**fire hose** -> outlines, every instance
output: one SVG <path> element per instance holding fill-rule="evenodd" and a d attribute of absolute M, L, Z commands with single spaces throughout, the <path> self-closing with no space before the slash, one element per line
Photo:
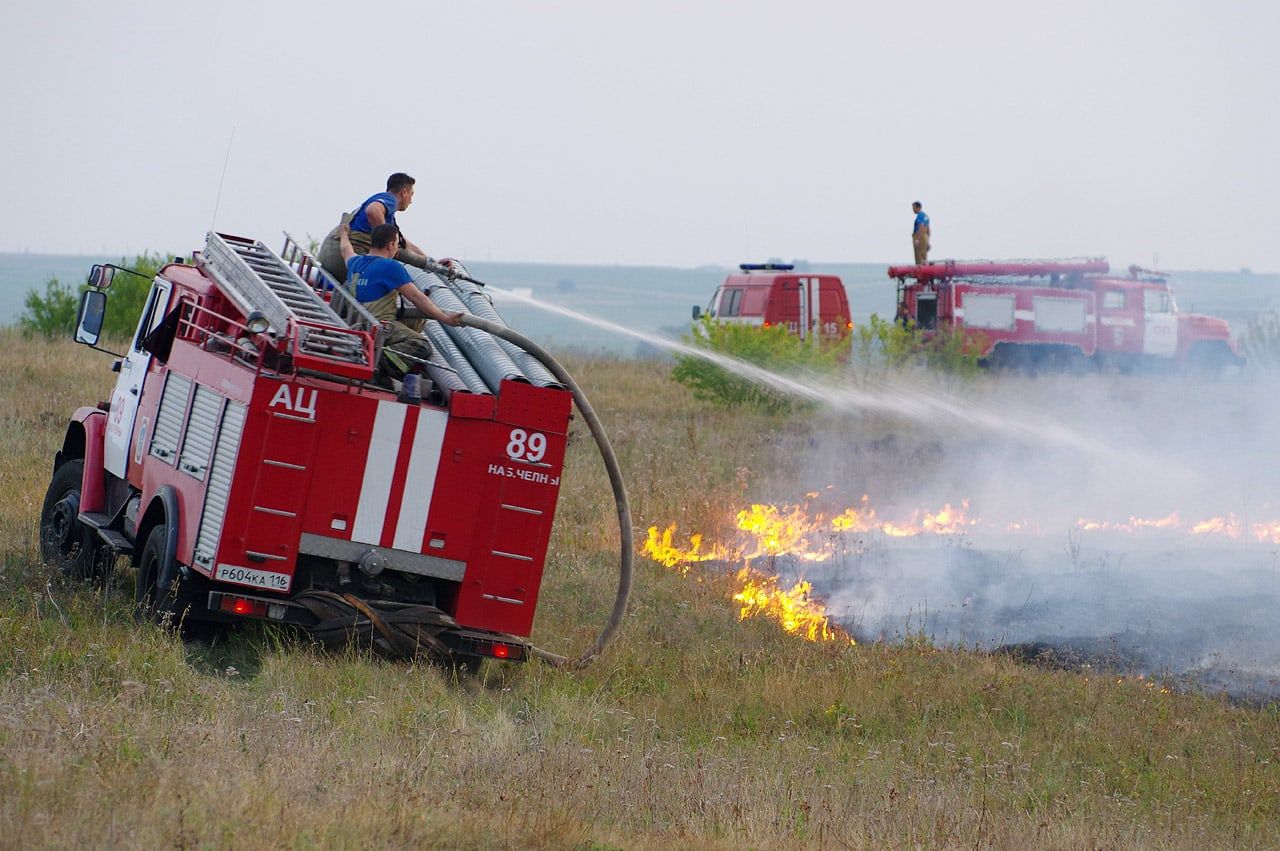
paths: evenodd
<path fill-rule="evenodd" d="M 363 600 L 351 594 L 338 594 L 326 591 L 308 591 L 298 596 L 297 601 L 308 609 L 318 622 L 309 630 L 321 643 L 337 648 L 354 638 L 358 643 L 367 645 L 388 656 L 411 657 L 423 649 L 443 658 L 449 657 L 449 650 L 437 636 L 443 631 L 457 627 L 456 621 L 434 606 Z M 619 627 L 624 616 L 632 584 L 634 541 L 628 498 L 617 459 L 602 423 L 579 386 L 551 354 L 529 338 L 501 324 L 468 313 L 463 315 L 461 323 L 505 340 L 522 349 L 541 363 L 570 392 L 599 449 L 611 484 L 617 512 L 620 536 L 619 576 L 614 604 L 608 620 L 590 647 L 577 657 L 569 657 L 534 646 L 529 647 L 530 654 L 556 668 L 583 668 L 600 655 Z"/>
<path fill-rule="evenodd" d="M 527 352 L 545 366 L 570 392 L 598 447 L 610 481 L 616 506 L 620 537 L 619 575 L 614 604 L 607 622 L 591 646 L 580 656 L 572 658 L 531 646 L 532 655 L 556 667 L 583 668 L 601 653 L 620 625 L 624 616 L 632 584 L 634 541 L 628 498 L 618 462 L 603 425 L 581 389 L 565 369 L 541 346 L 514 330 L 471 314 L 464 314 L 461 320 L 462 325 L 473 327 L 505 340 Z"/>

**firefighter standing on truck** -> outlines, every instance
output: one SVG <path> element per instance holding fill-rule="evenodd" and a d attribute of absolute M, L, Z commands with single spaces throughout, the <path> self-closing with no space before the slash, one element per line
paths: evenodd
<path fill-rule="evenodd" d="M 349 239 L 357 255 L 370 254 L 372 230 L 380 224 L 396 225 L 399 244 L 395 259 L 421 268 L 427 258 L 425 252 L 401 234 L 395 219 L 396 213 L 406 211 L 413 199 L 415 179 L 407 174 L 398 171 L 388 177 L 385 191 L 370 196 L 352 212 L 343 214 L 340 224 L 334 227 L 321 243 L 318 259 L 325 270 L 341 283 L 346 281 L 347 271 L 339 243 L 339 231 L 342 223 L 350 223 Z"/>
<path fill-rule="evenodd" d="M 912 205 L 912 209 L 915 214 L 912 237 L 915 265 L 922 265 L 927 263 L 927 256 L 930 249 L 930 221 L 928 216 L 923 210 L 921 202 L 915 201 Z"/>
<path fill-rule="evenodd" d="M 399 296 L 403 297 L 428 317 L 447 325 L 459 326 L 463 313 L 443 311 L 415 284 L 404 266 L 394 260 L 398 250 L 398 233 L 394 224 L 386 223 L 373 227 L 370 236 L 369 254 L 357 254 L 350 237 L 350 227 L 344 222 L 338 228 L 340 251 L 350 277 L 348 285 L 354 289 L 357 298 L 386 329 L 382 360 L 377 369 L 386 377 L 399 380 L 431 356 L 431 346 L 422 334 L 425 319 L 398 319 Z"/>

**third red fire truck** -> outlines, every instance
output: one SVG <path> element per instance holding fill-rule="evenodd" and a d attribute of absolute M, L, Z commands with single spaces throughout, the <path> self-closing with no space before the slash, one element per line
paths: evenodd
<path fill-rule="evenodd" d="M 1113 275 L 1105 258 L 1074 261 L 944 261 L 918 265 L 889 267 L 888 276 L 898 281 L 898 318 L 926 331 L 941 327 L 960 328 L 983 347 L 980 354 L 988 364 L 1032 367 L 1051 364 L 1061 366 L 1094 364 L 1128 370 L 1139 366 L 1164 364 L 1215 368 L 1244 363 L 1225 319 L 1179 312 L 1164 275 L 1131 266 L 1126 275 Z"/>

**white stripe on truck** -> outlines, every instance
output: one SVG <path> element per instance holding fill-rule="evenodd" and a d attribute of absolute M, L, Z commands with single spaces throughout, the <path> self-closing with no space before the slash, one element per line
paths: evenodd
<path fill-rule="evenodd" d="M 379 401 L 376 414 L 355 517 L 352 529 L 351 540 L 375 545 L 379 543 L 385 520 L 407 407 L 399 402 Z"/>
<path fill-rule="evenodd" d="M 392 546 L 396 549 L 421 552 L 448 418 L 444 412 L 421 408 L 411 450 L 404 493 Z"/>

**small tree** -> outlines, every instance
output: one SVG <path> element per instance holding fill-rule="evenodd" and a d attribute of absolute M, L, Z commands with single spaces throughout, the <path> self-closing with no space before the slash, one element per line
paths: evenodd
<path fill-rule="evenodd" d="M 986 348 L 986 340 L 981 334 L 947 326 L 925 331 L 920 329 L 913 323 L 889 322 L 873 314 L 868 322 L 855 330 L 852 361 L 864 379 L 873 372 L 886 373 L 918 364 L 933 370 L 958 375 L 972 375 L 978 371 L 980 355 Z"/>
<path fill-rule="evenodd" d="M 148 253 L 138 256 L 131 262 L 122 259 L 118 265 L 138 272 L 142 277 L 125 274 L 116 274 L 110 290 L 110 300 L 103 328 L 104 337 L 116 339 L 128 338 L 134 332 L 150 289 L 151 281 L 166 261 L 166 255 Z M 27 293 L 24 303 L 25 310 L 19 318 L 19 325 L 27 334 L 37 334 L 51 339 L 70 335 L 73 331 L 81 293 L 88 287 L 84 284 L 74 287 L 59 280 L 55 277 L 46 282 L 43 293 L 33 289 Z"/>
<path fill-rule="evenodd" d="M 822 340 L 802 339 L 781 326 L 764 327 L 716 321 L 705 315 L 684 339 L 692 345 L 742 360 L 780 374 L 801 372 L 822 374 L 836 371 L 849 352 L 849 337 L 834 343 Z M 679 355 L 672 375 L 673 379 L 690 388 L 698 398 L 726 405 L 752 405 L 774 411 L 789 410 L 796 406 L 795 400 L 774 389 L 733 373 L 706 359 L 691 355 Z"/>

